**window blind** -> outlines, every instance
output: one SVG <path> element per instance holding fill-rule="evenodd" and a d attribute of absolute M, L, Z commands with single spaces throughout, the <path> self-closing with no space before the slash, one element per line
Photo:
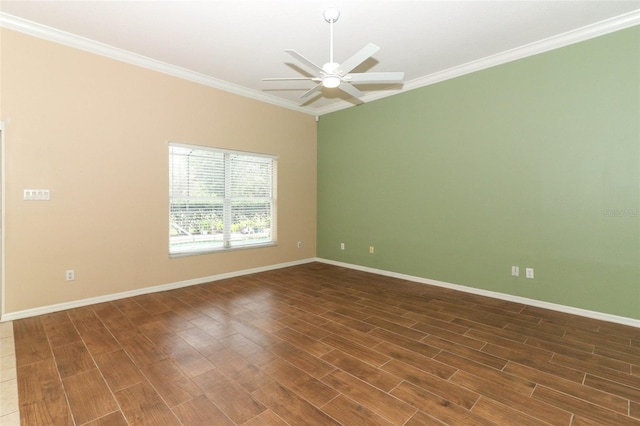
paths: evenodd
<path fill-rule="evenodd" d="M 170 143 L 169 148 L 169 198 L 170 202 L 169 221 L 169 255 L 193 254 L 221 250 L 275 244 L 275 225 L 277 158 L 273 156 Z"/>

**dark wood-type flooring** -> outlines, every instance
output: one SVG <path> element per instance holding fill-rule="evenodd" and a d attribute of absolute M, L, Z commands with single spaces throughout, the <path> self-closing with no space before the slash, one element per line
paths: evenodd
<path fill-rule="evenodd" d="M 621 425 L 640 425 L 640 329 L 317 263 L 302 265 L 14 321 L 19 405 L 23 425 L 368 425 Z"/>

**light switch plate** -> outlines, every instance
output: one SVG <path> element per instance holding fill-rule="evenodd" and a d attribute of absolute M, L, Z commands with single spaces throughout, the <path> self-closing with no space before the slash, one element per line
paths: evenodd
<path fill-rule="evenodd" d="M 23 200 L 34 201 L 50 201 L 50 190 L 46 189 L 25 189 L 23 195 Z"/>

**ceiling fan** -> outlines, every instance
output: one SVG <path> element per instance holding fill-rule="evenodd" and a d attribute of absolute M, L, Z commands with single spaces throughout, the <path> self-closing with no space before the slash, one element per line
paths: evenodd
<path fill-rule="evenodd" d="M 338 20 L 340 13 L 337 9 L 329 8 L 323 14 L 325 21 L 330 24 L 330 60 L 321 67 L 312 62 L 294 50 L 284 49 L 287 53 L 317 73 L 317 77 L 279 78 L 264 78 L 263 81 L 308 80 L 316 82 L 315 86 L 303 93 L 300 98 L 305 98 L 323 88 L 338 88 L 353 97 L 358 99 L 364 96 L 363 92 L 356 88 L 353 84 L 384 84 L 401 83 L 404 77 L 404 72 L 377 72 L 351 73 L 352 70 L 376 53 L 380 48 L 371 42 L 341 64 L 334 62 L 333 53 L 333 24 Z"/>

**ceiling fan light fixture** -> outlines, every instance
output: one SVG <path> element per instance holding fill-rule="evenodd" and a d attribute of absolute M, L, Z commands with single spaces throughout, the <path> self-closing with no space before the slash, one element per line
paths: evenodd
<path fill-rule="evenodd" d="M 341 79 L 339 76 L 335 75 L 327 75 L 322 78 L 322 86 L 326 88 L 335 88 L 339 87 L 341 83 Z"/>
<path fill-rule="evenodd" d="M 307 98 L 313 94 L 325 88 L 331 89 L 338 88 L 354 99 L 360 100 L 364 95 L 354 84 L 384 84 L 401 83 L 405 73 L 399 72 L 362 72 L 350 73 L 378 51 L 379 47 L 372 43 L 369 43 L 341 64 L 334 62 L 333 35 L 333 25 L 341 15 L 337 9 L 331 8 L 324 11 L 324 17 L 330 26 L 329 49 L 329 61 L 321 67 L 290 48 L 284 51 L 315 72 L 312 76 L 307 75 L 301 78 L 267 78 L 262 81 L 291 80 L 309 80 L 316 83 L 311 89 L 305 91 L 299 98 Z"/>

